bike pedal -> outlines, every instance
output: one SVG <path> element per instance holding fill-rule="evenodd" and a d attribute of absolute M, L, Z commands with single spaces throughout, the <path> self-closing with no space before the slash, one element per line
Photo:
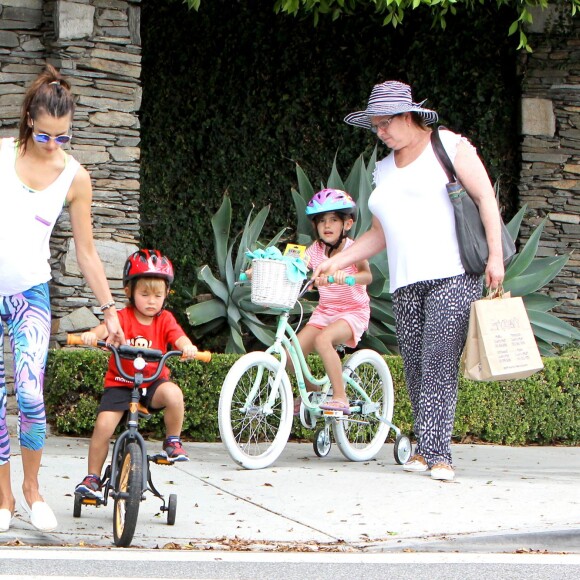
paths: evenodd
<path fill-rule="evenodd" d="M 189 457 L 183 456 L 175 459 L 171 459 L 162 453 L 158 453 L 157 455 L 150 455 L 148 458 L 149 460 L 158 465 L 173 465 L 174 463 L 178 463 L 182 461 L 189 461 Z"/>
<path fill-rule="evenodd" d="M 149 460 L 156 464 L 161 465 L 173 465 L 173 462 L 168 459 L 165 455 L 157 454 L 158 455 L 151 456 L 150 455 Z"/>
<path fill-rule="evenodd" d="M 343 417 L 344 415 L 343 411 L 337 410 L 323 410 L 323 416 L 328 417 Z"/>
<path fill-rule="evenodd" d="M 94 498 L 83 498 L 81 503 L 84 505 L 91 505 L 95 506 L 99 505 L 99 500 Z"/>

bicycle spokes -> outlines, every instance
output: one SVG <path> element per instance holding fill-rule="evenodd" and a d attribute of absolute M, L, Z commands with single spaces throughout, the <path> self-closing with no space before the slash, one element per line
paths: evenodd
<path fill-rule="evenodd" d="M 221 437 L 233 459 L 246 468 L 259 468 L 268 465 L 275 460 L 285 445 L 291 429 L 293 405 L 290 385 L 285 371 L 276 358 L 265 353 L 250 353 L 237 361 L 228 373 L 222 390 L 218 415 Z"/>
<path fill-rule="evenodd" d="M 385 421 L 391 421 L 393 407 L 392 380 L 388 368 L 382 357 L 372 350 L 362 350 L 356 352 L 349 361 L 346 370 L 350 370 L 350 378 L 346 382 L 345 386 L 348 398 L 354 408 L 350 416 L 336 420 L 333 424 L 336 442 L 344 455 L 349 459 L 356 461 L 361 461 L 374 457 L 385 441 L 389 428 Z"/>
<path fill-rule="evenodd" d="M 279 428 L 282 409 L 282 401 L 280 397 L 275 397 L 274 404 L 270 403 L 274 377 L 263 367 L 254 367 L 246 372 L 238 384 L 238 388 L 235 393 L 235 398 L 232 402 L 232 425 L 238 445 L 247 453 L 252 455 L 260 453 L 260 444 L 270 444 L 274 439 Z"/>

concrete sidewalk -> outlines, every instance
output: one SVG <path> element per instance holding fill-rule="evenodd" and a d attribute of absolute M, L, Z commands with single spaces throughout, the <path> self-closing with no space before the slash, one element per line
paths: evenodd
<path fill-rule="evenodd" d="M 405 473 L 393 460 L 392 445 L 386 444 L 376 460 L 360 463 L 346 461 L 335 446 L 324 460 L 315 456 L 310 443 L 289 443 L 274 466 L 254 472 L 236 467 L 221 444 L 195 443 L 185 445 L 192 461 L 170 467 L 152 466 L 153 482 L 163 495 L 178 494 L 177 520 L 174 526 L 166 525 L 166 515 L 159 512 L 160 501 L 149 493 L 141 504 L 133 547 L 160 548 L 323 551 L 450 550 L 491 552 L 525 550 L 580 553 L 580 447 L 506 447 L 487 445 L 455 445 L 454 450 L 457 478 L 453 483 L 433 482 L 428 473 L 418 474 Z M 85 476 L 88 441 L 49 436 L 40 473 L 43 492 L 59 519 L 58 530 L 44 535 L 34 530 L 20 507 L 10 530 L 0 535 L 0 545 L 112 546 L 113 502 L 99 508 L 83 506 L 81 518 L 73 518 L 73 487 Z M 19 502 L 22 471 L 18 443 L 13 438 L 12 481 Z M 149 451 L 154 453 L 161 443 L 149 442 Z"/>

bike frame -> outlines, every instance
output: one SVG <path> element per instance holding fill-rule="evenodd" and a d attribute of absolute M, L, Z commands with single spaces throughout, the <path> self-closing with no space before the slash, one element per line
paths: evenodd
<path fill-rule="evenodd" d="M 112 491 L 111 495 L 114 499 L 118 494 L 114 491 L 116 484 L 119 464 L 125 445 L 135 440 L 141 449 L 142 455 L 142 472 L 143 478 L 141 488 L 142 495 L 149 490 L 150 477 L 149 468 L 149 460 L 147 455 L 146 442 L 138 430 L 139 413 L 137 407 L 140 397 L 140 391 L 144 376 L 140 373 L 136 373 L 127 422 L 127 428 L 119 435 L 114 444 L 112 453 L 110 478 Z"/>
<path fill-rule="evenodd" d="M 315 385 L 321 387 L 321 391 L 325 398 L 331 386 L 327 375 L 321 378 L 314 377 L 310 370 L 296 334 L 289 322 L 290 311 L 284 311 L 279 315 L 274 343 L 264 351 L 271 355 L 278 355 L 280 359 L 280 365 L 274 380 L 267 403 L 264 405 L 263 412 L 267 414 L 271 413 L 276 400 L 282 379 L 282 374 L 286 372 L 287 361 L 289 356 L 292 362 L 301 398 L 305 407 L 310 411 L 318 411 L 320 402 L 313 403 L 309 400 L 306 385 L 306 380 Z M 373 404 L 369 397 L 356 380 L 352 379 L 350 372 L 344 371 L 343 378 L 363 399 L 362 403 Z M 262 379 L 263 370 L 259 369 L 254 384 L 249 393 L 243 410 L 248 411 L 251 402 L 256 395 Z M 362 405 L 355 410 L 362 411 Z"/>
<path fill-rule="evenodd" d="M 142 461 L 142 474 L 141 495 L 148 491 L 150 491 L 159 498 L 163 497 L 153 484 L 149 467 L 149 460 L 146 443 L 139 431 L 139 417 L 138 404 L 141 397 L 141 389 L 145 378 L 142 372 L 137 370 L 133 376 L 127 375 L 123 370 L 118 352 L 111 351 L 115 359 L 118 370 L 124 378 L 133 382 L 133 386 L 126 425 L 126 429 L 119 434 L 114 444 L 111 458 L 109 484 L 104 499 L 105 506 L 109 494 L 115 499 L 118 494 L 115 490 L 119 468 L 120 459 L 126 445 L 135 440 L 141 449 Z M 172 356 L 177 356 L 182 353 L 176 351 L 170 351 L 160 358 L 157 369 L 153 376 L 147 377 L 147 381 L 152 382 L 158 378 L 167 359 Z"/>

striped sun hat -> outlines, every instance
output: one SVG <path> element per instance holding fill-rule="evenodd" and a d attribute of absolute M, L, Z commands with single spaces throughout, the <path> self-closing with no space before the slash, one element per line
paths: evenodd
<path fill-rule="evenodd" d="M 418 103 L 413 103 L 410 85 L 396 81 L 386 81 L 373 87 L 366 110 L 352 113 L 346 116 L 344 121 L 349 124 L 362 127 L 367 129 L 371 129 L 371 123 L 370 119 L 372 116 L 395 115 L 407 112 L 416 112 L 424 118 L 426 124 L 432 124 L 438 120 L 438 115 L 435 111 L 421 107 L 425 101 Z"/>

